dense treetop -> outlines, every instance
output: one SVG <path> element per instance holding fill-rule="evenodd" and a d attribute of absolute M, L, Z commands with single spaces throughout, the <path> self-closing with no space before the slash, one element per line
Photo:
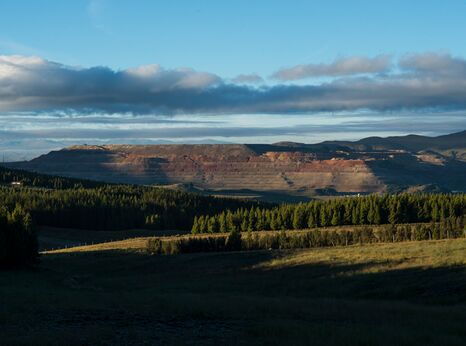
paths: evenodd
<path fill-rule="evenodd" d="M 268 230 L 302 229 L 319 227 L 349 225 L 369 225 L 411 223 L 437 221 L 450 217 L 459 217 L 466 214 L 466 194 L 401 194 L 387 195 L 373 195 L 362 197 L 355 197 L 341 198 L 325 201 L 313 201 L 308 203 L 292 204 L 286 204 L 270 208 L 263 208 L 255 206 L 249 209 L 241 208 L 234 211 L 224 211 L 216 215 L 200 215 L 194 219 L 192 233 L 219 232 L 225 232 L 234 230 L 245 231 Z"/>
<path fill-rule="evenodd" d="M 167 229 L 189 230 L 192 226 L 194 216 L 198 214 L 215 214 L 227 209 L 248 208 L 261 205 L 257 202 L 237 199 L 210 197 L 179 190 L 145 186 L 108 184 L 100 182 L 52 176 L 0 167 L 0 184 L 4 185 L 0 190 L 0 199 L 5 206 L 10 209 L 19 205 L 31 214 L 36 224 L 41 225 L 100 230 L 110 230 L 136 228 Z M 11 182 L 21 182 L 21 187 L 14 188 L 10 186 Z"/>
<path fill-rule="evenodd" d="M 36 262 L 38 254 L 37 240 L 32 220 L 31 215 L 18 205 L 11 211 L 1 205 L 0 210 L 0 269 L 9 268 L 32 264 Z"/>

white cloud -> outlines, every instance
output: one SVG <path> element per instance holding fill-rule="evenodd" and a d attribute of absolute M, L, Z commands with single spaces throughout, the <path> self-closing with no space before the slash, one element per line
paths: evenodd
<path fill-rule="evenodd" d="M 129 68 L 125 70 L 127 73 L 138 77 L 145 78 L 153 77 L 154 76 L 161 71 L 161 69 L 160 65 L 156 64 L 150 64 L 148 65 L 144 65 L 137 67 L 133 68 Z"/>
<path fill-rule="evenodd" d="M 34 56 L 27 57 L 18 55 L 12 55 L 10 56 L 0 56 L 0 79 L 17 77 L 27 75 L 31 69 L 35 69 L 45 65 L 46 61 L 38 57 Z"/>

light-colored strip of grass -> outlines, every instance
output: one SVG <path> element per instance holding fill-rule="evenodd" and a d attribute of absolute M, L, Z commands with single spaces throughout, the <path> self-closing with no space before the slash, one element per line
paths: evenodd
<path fill-rule="evenodd" d="M 273 269 L 297 266 L 320 262 L 340 264 L 352 264 L 372 262 L 379 265 L 374 265 L 374 271 L 378 267 L 384 267 L 384 271 L 388 265 L 394 269 L 401 269 L 409 267 L 427 267 L 431 268 L 456 265 L 466 266 L 466 239 L 462 238 L 456 239 L 435 240 L 427 241 L 412 241 L 392 243 L 379 243 L 359 245 L 353 245 L 345 247 L 328 247 L 307 249 L 291 251 L 285 255 L 260 264 L 256 266 L 257 268 L 268 269 Z"/>

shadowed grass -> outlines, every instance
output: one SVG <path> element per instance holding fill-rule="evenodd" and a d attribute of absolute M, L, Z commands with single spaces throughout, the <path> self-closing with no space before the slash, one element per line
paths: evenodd
<path fill-rule="evenodd" d="M 39 270 L 0 273 L 0 334 L 5 344 L 123 344 L 215 344 L 370 345 L 463 345 L 466 339 L 464 324 L 466 317 L 466 239 L 440 241 L 412 242 L 301 250 L 187 254 L 174 256 L 151 256 L 136 252 L 112 251 L 73 252 L 43 255 Z"/>

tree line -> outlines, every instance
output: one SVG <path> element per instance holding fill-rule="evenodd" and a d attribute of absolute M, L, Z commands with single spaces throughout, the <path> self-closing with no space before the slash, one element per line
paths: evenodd
<path fill-rule="evenodd" d="M 0 185 L 8 185 L 14 182 L 20 182 L 23 186 L 34 187 L 39 187 L 53 189 L 87 188 L 93 188 L 101 186 L 108 185 L 107 183 L 98 182 L 96 181 L 73 178 L 61 177 L 42 174 L 4 167 L 0 166 Z"/>
<path fill-rule="evenodd" d="M 194 218 L 192 229 L 192 233 L 221 233 L 235 231 L 248 231 L 302 229 L 333 226 L 352 225 L 370 225 L 393 224 L 428 222 L 432 221 L 436 222 L 451 217 L 462 217 L 466 212 L 466 194 L 416 194 L 374 195 L 359 197 L 353 197 L 341 198 L 324 201 L 312 201 L 308 203 L 286 204 L 270 208 L 266 208 L 259 206 L 254 206 L 248 209 L 243 207 L 233 211 L 227 210 L 214 215 L 199 215 Z"/>
<path fill-rule="evenodd" d="M 239 251 L 276 249 L 289 249 L 346 246 L 357 244 L 365 244 L 387 242 L 451 239 L 465 237 L 465 217 L 450 217 L 437 222 L 432 222 L 428 224 L 403 224 L 369 225 L 332 229 L 317 228 L 303 231 L 295 231 L 243 232 L 235 230 L 227 234 L 216 234 L 165 239 L 157 238 L 148 239 L 146 250 L 150 253 L 167 255 L 183 253 L 206 252 Z"/>
<path fill-rule="evenodd" d="M 190 229 L 194 216 L 198 213 L 217 213 L 225 209 L 233 209 L 241 207 L 250 207 L 261 205 L 256 202 L 203 196 L 176 190 L 130 185 L 118 185 L 68 178 L 56 177 L 0 167 L 0 269 L 16 267 L 35 263 L 38 257 L 38 245 L 33 223 L 38 225 L 95 230 L 118 230 L 134 228 L 165 229 Z M 21 182 L 21 187 L 11 187 L 10 182 Z"/>
<path fill-rule="evenodd" d="M 33 224 L 31 215 L 25 211 L 22 207 L 16 206 L 11 212 L 4 206 L 0 206 L 0 269 L 12 268 L 35 263 L 38 257 L 38 250 L 37 239 Z"/>
<path fill-rule="evenodd" d="M 250 208 L 263 205 L 257 202 L 205 196 L 198 194 L 168 189 L 151 187 L 127 185 L 104 185 L 99 187 L 91 188 L 52 189 L 21 187 L 23 188 L 0 187 L 0 199 L 7 208 L 14 208 L 17 204 L 30 214 L 37 225 L 96 230 L 119 230 L 135 228 L 191 230 L 194 217 L 198 214 L 215 214 L 227 209 Z"/>

